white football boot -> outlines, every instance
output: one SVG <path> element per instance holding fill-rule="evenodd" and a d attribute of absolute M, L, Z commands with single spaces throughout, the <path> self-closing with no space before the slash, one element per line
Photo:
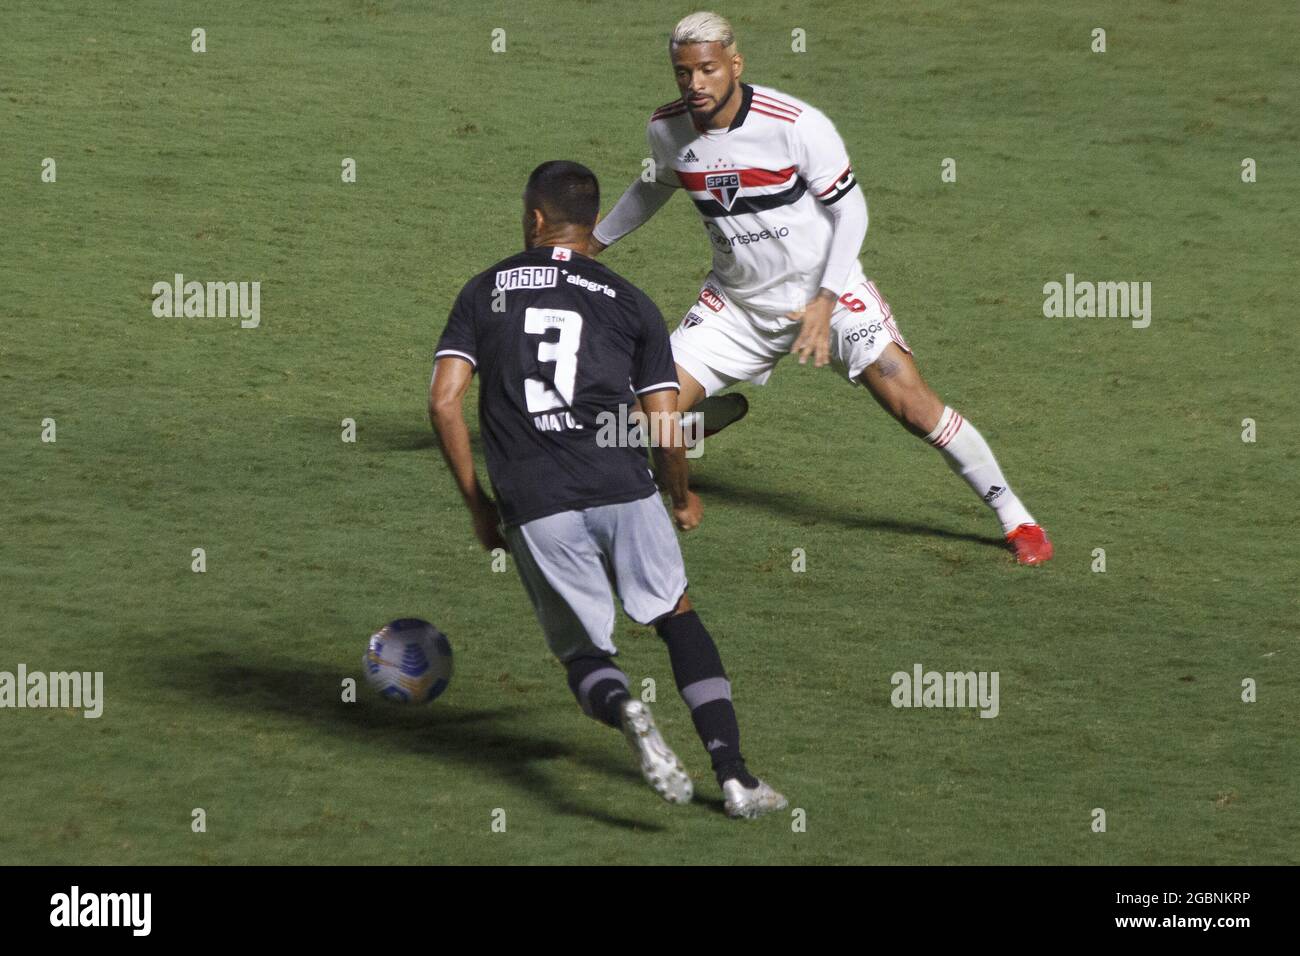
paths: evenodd
<path fill-rule="evenodd" d="M 788 805 L 787 799 L 760 779 L 755 788 L 747 788 L 737 779 L 733 778 L 724 782 L 722 787 L 725 800 L 725 811 L 728 817 L 750 819 L 755 819 L 768 813 L 783 809 Z"/>
<path fill-rule="evenodd" d="M 664 741 L 647 706 L 637 699 L 628 699 L 621 704 L 621 720 L 623 732 L 639 762 L 644 780 L 667 802 L 675 804 L 689 803 L 693 795 L 693 784 L 681 762 Z"/>

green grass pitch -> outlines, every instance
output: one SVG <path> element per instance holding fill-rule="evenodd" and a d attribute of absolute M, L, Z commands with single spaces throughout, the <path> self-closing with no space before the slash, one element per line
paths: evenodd
<path fill-rule="evenodd" d="M 933 453 L 832 373 L 782 363 L 744 423 L 710 441 L 695 471 L 706 523 L 682 541 L 694 598 L 718 641 L 735 688 L 746 756 L 804 815 L 728 822 L 656 635 L 620 619 L 621 662 L 635 680 L 656 679 L 658 720 L 698 780 L 695 805 L 665 806 L 640 782 L 620 737 L 581 716 L 545 647 L 513 568 L 498 574 L 476 544 L 424 417 L 432 348 L 462 282 L 519 247 L 521 184 L 541 160 L 576 158 L 601 176 L 606 210 L 641 168 L 648 112 L 675 96 L 664 43 L 680 9 L 648 3 L 178 2 L 55 3 L 9 5 L 0 42 L 0 596 L 0 669 L 103 671 L 105 711 L 0 709 L 0 863 L 1300 863 L 1296 567 L 1298 147 L 1295 11 L 1290 2 L 806 4 L 753 0 L 730 9 L 751 81 L 774 86 L 825 109 L 844 136 L 872 212 L 862 263 L 887 296 L 929 382 L 986 435 L 1017 491 L 1055 538 L 1056 560 L 1023 570 L 1001 549 L 996 521 Z M 458 669 L 447 695 L 425 710 L 340 698 L 373 629 L 403 614 L 430 618 L 451 637 Z M 711 249 L 694 210 L 682 197 L 604 257 L 678 321 L 695 297 Z M 998 671 L 1001 713 L 891 707 L 890 674 L 917 664 L 940 671 Z M 1044 283 L 1078 279 L 1152 282 L 1152 323 L 1043 317 Z M 261 322 L 153 316 L 151 286 L 173 277 L 261 283 Z"/>

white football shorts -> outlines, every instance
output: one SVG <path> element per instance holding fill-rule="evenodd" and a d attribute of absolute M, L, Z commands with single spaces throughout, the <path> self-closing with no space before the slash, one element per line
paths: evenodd
<path fill-rule="evenodd" d="M 504 530 L 521 579 L 528 594 L 551 651 L 563 662 L 582 656 L 610 656 L 618 653 L 612 638 L 615 622 L 615 608 L 611 587 L 620 600 L 627 615 L 640 624 L 650 624 L 675 610 L 688 584 L 675 529 L 659 494 L 655 491 L 642 499 L 556 513 Z"/>
<path fill-rule="evenodd" d="M 708 274 L 697 301 L 671 336 L 675 362 L 690 373 L 712 395 L 740 381 L 765 385 L 779 359 L 788 355 L 801 330 L 800 322 L 753 311 L 731 298 L 713 273 Z M 890 342 L 911 353 L 895 323 L 887 302 L 871 280 L 863 278 L 839 298 L 831 318 L 831 366 L 853 384 L 867 367 L 877 361 Z"/>

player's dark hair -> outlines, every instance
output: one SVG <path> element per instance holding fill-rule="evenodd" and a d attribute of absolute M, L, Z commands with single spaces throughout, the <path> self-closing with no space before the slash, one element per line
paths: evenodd
<path fill-rule="evenodd" d="M 529 178 L 524 193 L 524 202 L 529 209 L 541 208 L 548 221 L 558 224 L 566 223 L 589 227 L 594 226 L 599 212 L 599 188 L 597 179 L 590 169 L 576 162 L 558 160 L 545 162 L 534 169 Z"/>

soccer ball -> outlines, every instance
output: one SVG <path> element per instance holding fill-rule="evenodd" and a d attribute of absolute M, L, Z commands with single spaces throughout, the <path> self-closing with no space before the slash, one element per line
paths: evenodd
<path fill-rule="evenodd" d="M 399 619 L 391 622 L 370 637 L 363 664 L 367 681 L 379 694 L 393 701 L 419 704 L 431 702 L 446 689 L 452 674 L 452 651 L 447 637 L 427 621 L 419 619 Z"/>

